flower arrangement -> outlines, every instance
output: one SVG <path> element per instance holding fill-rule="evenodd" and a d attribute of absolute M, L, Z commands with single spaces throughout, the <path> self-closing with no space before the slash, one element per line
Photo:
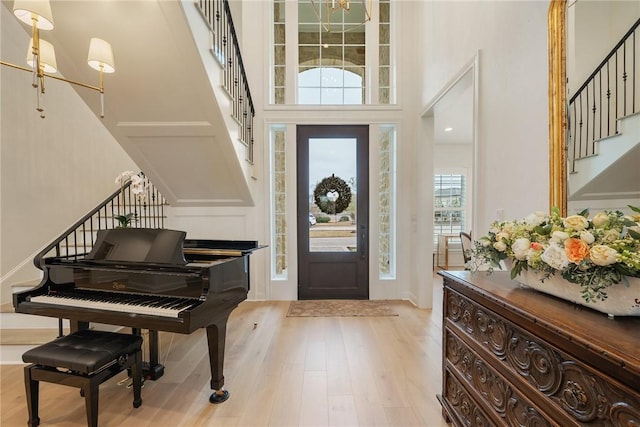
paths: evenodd
<path fill-rule="evenodd" d="M 146 201 L 148 186 L 148 180 L 143 174 L 137 174 L 132 171 L 125 171 L 116 177 L 115 183 L 121 186 L 121 191 L 127 183 L 131 182 L 131 191 L 138 200 L 142 202 Z M 133 221 L 137 221 L 137 213 L 133 212 L 128 212 L 130 213 L 120 214 L 113 217 L 118 221 L 120 228 L 128 228 Z"/>
<path fill-rule="evenodd" d="M 148 182 L 147 178 L 140 174 L 137 174 L 132 171 L 125 171 L 117 176 L 115 180 L 116 184 L 120 185 L 121 190 L 130 180 L 132 193 L 141 201 L 147 200 L 146 199 L 147 190 L 148 186 Z"/>
<path fill-rule="evenodd" d="M 474 242 L 472 253 L 471 270 L 477 270 L 480 264 L 489 265 L 489 272 L 500 265 L 501 260 L 509 260 L 511 264 L 511 278 L 513 279 L 524 270 L 534 271 L 543 281 L 559 273 L 564 279 L 581 287 L 581 296 L 587 302 L 603 301 L 607 298 L 606 288 L 619 283 L 628 284 L 627 276 L 640 278 L 640 208 L 629 206 L 634 214 L 626 216 L 621 211 L 605 211 L 597 213 L 593 218 L 588 219 L 588 210 L 563 218 L 555 207 L 550 214 L 536 212 L 521 220 L 496 222 L 492 224 L 487 235 Z"/>

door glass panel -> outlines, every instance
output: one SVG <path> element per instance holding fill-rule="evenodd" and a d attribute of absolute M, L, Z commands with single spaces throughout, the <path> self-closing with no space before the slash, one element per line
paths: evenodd
<path fill-rule="evenodd" d="M 357 252 L 356 231 L 356 178 L 357 174 L 356 149 L 356 138 L 309 138 L 309 252 Z"/>

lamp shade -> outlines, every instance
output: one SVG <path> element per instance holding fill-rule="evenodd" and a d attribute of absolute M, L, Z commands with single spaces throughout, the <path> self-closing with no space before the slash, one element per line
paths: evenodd
<path fill-rule="evenodd" d="M 30 26 L 32 26 L 33 22 L 32 18 L 35 17 L 37 19 L 36 26 L 39 30 L 50 30 L 54 28 L 54 23 L 49 0 L 15 0 L 13 11 L 15 16 L 20 20 Z"/>
<path fill-rule="evenodd" d="M 55 73 L 57 70 L 57 64 L 55 56 L 55 51 L 53 45 L 45 40 L 39 38 L 39 53 L 40 65 L 45 73 Z M 27 63 L 33 68 L 33 38 L 31 38 L 27 54 Z"/>
<path fill-rule="evenodd" d="M 106 73 L 113 73 L 115 69 L 113 54 L 111 46 L 108 42 L 98 38 L 91 38 L 88 57 L 88 65 L 93 68 L 99 71 L 101 70 Z"/>

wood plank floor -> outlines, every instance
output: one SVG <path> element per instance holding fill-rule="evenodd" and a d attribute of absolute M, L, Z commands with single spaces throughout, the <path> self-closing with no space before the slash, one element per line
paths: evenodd
<path fill-rule="evenodd" d="M 341 426 L 446 426 L 436 396 L 441 389 L 441 301 L 435 300 L 433 310 L 421 310 L 404 301 L 391 302 L 392 307 L 400 314 L 396 317 L 286 318 L 289 302 L 243 302 L 232 314 L 228 322 L 225 364 L 225 386 L 231 393 L 230 400 L 220 405 L 208 404 L 210 377 L 204 329 L 189 335 L 160 333 L 161 361 L 166 367 L 165 375 L 157 381 L 147 381 L 143 390 L 143 405 L 137 409 L 133 409 L 131 391 L 119 383 L 124 373 L 100 386 L 99 426 Z M 41 382 L 40 412 L 41 426 L 86 426 L 84 403 L 77 389 Z M 2 365 L 0 369 L 0 426 L 25 426 L 27 417 L 22 365 Z"/>

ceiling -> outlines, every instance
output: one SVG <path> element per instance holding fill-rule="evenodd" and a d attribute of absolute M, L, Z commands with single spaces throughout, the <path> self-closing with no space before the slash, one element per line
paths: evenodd
<path fill-rule="evenodd" d="M 437 103 L 434 107 L 434 139 L 436 144 L 463 144 L 468 145 L 472 143 L 473 139 L 473 109 L 474 105 L 473 96 L 473 73 L 467 71 L 456 83 Z"/>

